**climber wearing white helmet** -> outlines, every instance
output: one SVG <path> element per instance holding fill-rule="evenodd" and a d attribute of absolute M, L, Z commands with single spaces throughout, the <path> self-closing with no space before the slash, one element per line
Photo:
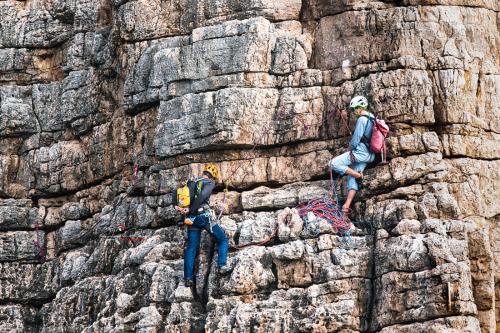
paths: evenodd
<path fill-rule="evenodd" d="M 363 171 L 367 164 L 375 160 L 375 154 L 369 151 L 369 147 L 373 124 L 374 115 L 367 111 L 368 107 L 368 100 L 363 96 L 355 96 L 350 102 L 349 107 L 357 118 L 354 132 L 351 139 L 348 151 L 332 159 L 329 163 L 330 167 L 337 173 L 341 175 L 347 174 L 347 186 L 348 192 L 346 200 L 343 206 L 343 213 L 349 213 L 351 204 L 359 187 L 357 180 L 363 179 Z"/>

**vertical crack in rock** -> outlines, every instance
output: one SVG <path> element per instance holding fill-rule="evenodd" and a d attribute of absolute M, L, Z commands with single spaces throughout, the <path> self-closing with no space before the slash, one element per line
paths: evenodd
<path fill-rule="evenodd" d="M 215 248 L 216 244 L 212 239 L 211 242 L 211 246 L 210 246 L 207 258 L 207 271 L 204 277 L 202 290 L 201 295 L 198 295 L 199 300 L 205 314 L 207 313 L 207 304 L 209 300 L 209 288 L 210 276 L 211 274 L 216 275 L 218 274 L 215 264 L 213 261 L 215 252 Z M 215 267 L 215 272 L 214 270 Z"/>
<path fill-rule="evenodd" d="M 372 235 L 373 239 L 373 243 L 371 248 L 370 259 L 370 270 L 369 275 L 370 289 L 368 292 L 368 300 L 364 309 L 364 316 L 361 330 L 364 333 L 369 333 L 373 331 L 371 329 L 372 325 L 372 317 L 374 314 L 374 304 L 376 292 L 377 292 L 375 284 L 376 272 L 375 268 L 376 262 L 377 240 L 377 234 L 376 230 L 373 230 L 370 223 L 369 235 Z"/>

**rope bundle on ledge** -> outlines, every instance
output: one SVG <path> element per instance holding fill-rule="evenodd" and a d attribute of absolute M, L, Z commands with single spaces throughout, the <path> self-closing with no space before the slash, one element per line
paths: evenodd
<path fill-rule="evenodd" d="M 342 208 L 334 201 L 331 198 L 325 197 L 310 200 L 309 202 L 300 204 L 296 208 L 300 216 L 304 222 L 304 230 L 309 229 L 317 230 L 313 233 L 319 234 L 319 223 L 318 219 L 322 219 L 328 222 L 333 230 L 341 235 L 346 235 L 350 229 L 351 225 L 349 218 L 342 212 Z"/>

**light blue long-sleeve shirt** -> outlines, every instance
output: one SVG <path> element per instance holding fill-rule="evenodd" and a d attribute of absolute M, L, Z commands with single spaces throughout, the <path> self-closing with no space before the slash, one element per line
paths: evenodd
<path fill-rule="evenodd" d="M 363 136 L 370 141 L 373 125 L 374 114 L 368 112 L 358 118 L 355 125 L 355 130 L 352 136 L 350 143 L 350 147 L 353 154 L 357 162 L 364 162 L 368 163 L 374 161 L 375 155 L 369 151 L 369 144 L 364 144 L 361 140 Z M 373 118 L 368 120 L 368 117 Z"/>

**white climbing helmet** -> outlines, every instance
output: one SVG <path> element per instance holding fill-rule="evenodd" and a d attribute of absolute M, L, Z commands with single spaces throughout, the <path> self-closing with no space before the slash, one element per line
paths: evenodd
<path fill-rule="evenodd" d="M 351 99 L 349 106 L 349 107 L 353 109 L 362 108 L 366 110 L 368 107 L 368 103 L 367 99 L 363 96 L 355 96 L 355 97 Z"/>

